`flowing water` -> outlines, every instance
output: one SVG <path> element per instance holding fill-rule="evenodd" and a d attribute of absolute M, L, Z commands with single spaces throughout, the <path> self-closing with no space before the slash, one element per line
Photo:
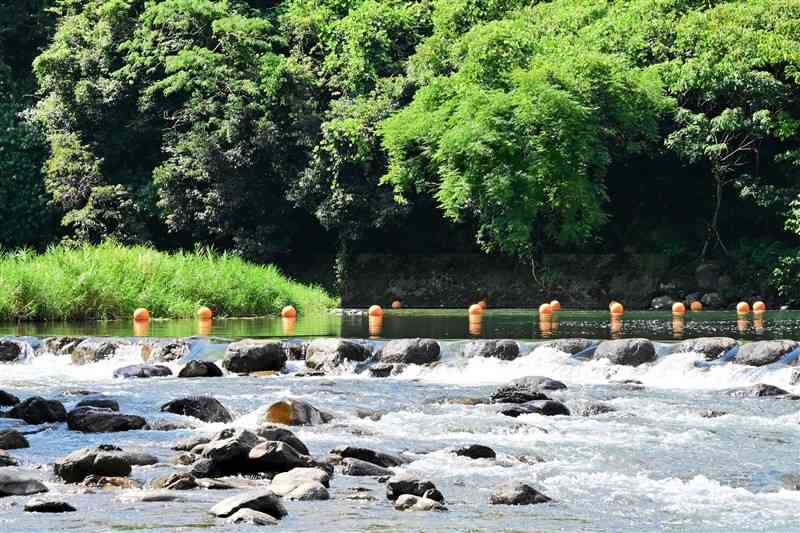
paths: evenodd
<path fill-rule="evenodd" d="M 271 401 L 298 397 L 337 415 L 332 423 L 295 430 L 314 455 L 324 455 L 335 446 L 349 444 L 393 452 L 407 451 L 415 460 L 401 468 L 433 481 L 447 498 L 447 513 L 402 513 L 393 509 L 377 479 L 335 475 L 329 502 L 285 502 L 289 514 L 278 527 L 282 531 L 353 532 L 704 531 L 796 531 L 800 491 L 784 489 L 783 475 L 800 473 L 800 403 L 782 399 L 735 399 L 723 389 L 768 382 L 800 395 L 794 368 L 779 363 L 757 368 L 734 364 L 703 366 L 701 354 L 666 354 L 668 345 L 661 342 L 657 362 L 636 367 L 615 366 L 603 360 L 583 361 L 540 344 L 542 330 L 529 312 L 495 312 L 484 315 L 480 336 L 521 338 L 522 356 L 513 361 L 463 357 L 462 350 L 470 331 L 464 313 L 386 314 L 381 337 L 429 336 L 441 339 L 443 362 L 431 367 L 409 366 L 400 376 L 373 379 L 350 368 L 326 377 L 295 377 L 305 363 L 290 360 L 286 374 L 270 377 L 113 379 L 115 368 L 142 361 L 138 345 L 119 351 L 112 359 L 78 366 L 67 357 L 31 351 L 25 361 L 0 366 L 0 388 L 21 397 L 37 395 L 63 401 L 68 409 L 83 398 L 75 393 L 84 389 L 118 399 L 122 411 L 154 420 L 189 420 L 159 412 L 160 405 L 176 397 L 211 393 L 235 414 L 235 426 L 255 429 Z M 169 464 L 173 442 L 198 433 L 212 433 L 224 426 L 199 422 L 195 430 L 84 434 L 67 431 L 64 424 L 36 427 L 0 417 L 0 426 L 29 431 L 30 448 L 11 451 L 26 472 L 32 471 L 51 489 L 47 497 L 69 500 L 80 512 L 54 515 L 21 512 L 25 497 L 0 498 L 0 531 L 247 531 L 248 527 L 230 526 L 206 513 L 213 504 L 235 492 L 200 489 L 176 492 L 177 502 L 141 502 L 139 489 L 94 490 L 59 483 L 52 475 L 52 462 L 76 448 L 110 442 L 130 451 L 148 451 L 163 461 L 151 467 L 135 467 L 131 477 L 142 483 L 180 468 Z M 590 417 L 502 416 L 492 404 L 471 405 L 464 399 L 487 398 L 498 385 L 525 375 L 543 375 L 566 382 L 568 389 L 551 394 L 572 409 L 587 400 L 603 402 L 617 411 Z M 552 336 L 643 336 L 671 341 L 675 336 L 668 314 L 629 313 L 616 333 L 602 313 L 563 313 Z M 758 333 L 751 319 L 743 329 L 729 313 L 710 314 L 684 322 L 682 337 L 721 334 L 742 338 L 799 338 L 796 313 L 772 313 Z M 554 503 L 530 506 L 494 506 L 487 503 L 496 484 L 510 480 L 526 481 L 554 499 Z M 368 337 L 366 317 L 330 315 L 295 327 L 295 334 Z M 130 324 L 111 323 L 103 325 L 8 326 L 0 335 L 45 335 L 69 333 L 131 335 Z M 216 321 L 213 336 L 282 336 L 281 321 Z M 189 358 L 217 360 L 223 356 L 225 340 L 197 337 Z M 475 442 L 497 450 L 497 460 L 470 460 L 448 452 L 454 447 Z M 153 322 L 148 335 L 194 335 L 195 323 Z M 365 488 L 375 501 L 348 499 L 356 487 Z M 378 421 L 356 416 L 358 408 L 384 412 Z M 711 419 L 700 415 L 709 410 L 728 413 Z M 625 379 L 639 380 L 643 388 L 619 383 Z M 176 373 L 186 361 L 165 363 Z"/>

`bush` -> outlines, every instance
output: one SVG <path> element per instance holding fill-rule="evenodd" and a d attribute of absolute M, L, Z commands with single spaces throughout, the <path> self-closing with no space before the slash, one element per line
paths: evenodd
<path fill-rule="evenodd" d="M 338 303 L 320 288 L 300 284 L 285 277 L 272 265 L 262 266 L 251 264 L 233 254 L 218 254 L 208 250 L 168 254 L 143 246 L 126 247 L 111 240 L 97 246 L 85 245 L 79 247 L 55 246 L 40 255 L 30 251 L 11 252 L 0 255 L 0 319 L 31 320 L 52 320 L 109 319 L 130 317 L 136 307 L 147 307 L 154 317 L 192 317 L 200 305 L 210 306 L 218 316 L 257 316 L 277 313 L 284 305 L 293 304 L 300 313 L 320 312 Z"/>

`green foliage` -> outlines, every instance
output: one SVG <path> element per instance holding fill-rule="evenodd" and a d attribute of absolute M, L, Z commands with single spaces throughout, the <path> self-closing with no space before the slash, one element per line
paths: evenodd
<path fill-rule="evenodd" d="M 299 284 L 284 277 L 275 267 L 250 264 L 235 255 L 201 250 L 191 253 L 164 254 L 143 246 L 128 247 L 109 241 L 99 246 L 84 245 L 79 247 L 57 246 L 40 255 L 27 250 L 6 253 L 0 256 L 0 320 L 65 320 L 129 318 L 136 307 L 147 307 L 154 317 L 192 317 L 200 305 L 208 305 L 219 316 L 251 316 L 277 314 L 284 305 L 292 304 L 302 313 L 320 312 L 337 303 L 320 289 Z"/>

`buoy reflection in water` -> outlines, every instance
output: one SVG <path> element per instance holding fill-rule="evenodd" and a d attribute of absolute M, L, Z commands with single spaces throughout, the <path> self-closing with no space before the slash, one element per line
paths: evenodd
<path fill-rule="evenodd" d="M 290 336 L 294 334 L 295 327 L 296 323 L 296 317 L 282 317 L 282 330 L 284 335 Z"/>
<path fill-rule="evenodd" d="M 482 314 L 476 315 L 469 315 L 468 320 L 468 329 L 469 335 L 474 336 L 480 336 L 482 329 Z"/>
<path fill-rule="evenodd" d="M 203 336 L 210 336 L 212 331 L 213 319 L 199 319 L 197 325 L 198 335 Z"/>
<path fill-rule="evenodd" d="M 382 331 L 383 323 L 383 315 L 370 315 L 368 325 L 369 333 L 370 337 L 377 338 L 375 337 L 380 337 Z"/>
<path fill-rule="evenodd" d="M 673 334 L 674 339 L 682 339 L 684 335 L 685 325 L 685 321 L 683 316 L 673 316 L 672 324 Z"/>

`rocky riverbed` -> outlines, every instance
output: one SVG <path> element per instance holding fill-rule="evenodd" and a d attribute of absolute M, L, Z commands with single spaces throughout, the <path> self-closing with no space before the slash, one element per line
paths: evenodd
<path fill-rule="evenodd" d="M 29 337 L 0 339 L 0 494 L 0 531 L 89 530 L 191 531 L 196 529 L 247 530 L 272 526 L 288 531 L 644 531 L 792 530 L 800 494 L 798 373 L 794 366 L 800 345 L 792 340 L 744 343 L 721 337 L 658 344 L 645 339 L 563 339 L 542 342 L 400 339 L 387 342 L 357 339 L 266 340 Z"/>

